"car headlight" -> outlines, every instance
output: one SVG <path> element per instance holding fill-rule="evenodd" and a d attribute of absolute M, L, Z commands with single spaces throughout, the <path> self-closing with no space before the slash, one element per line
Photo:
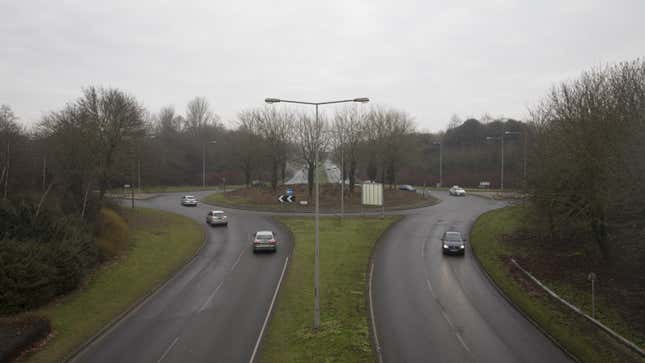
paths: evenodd
<path fill-rule="evenodd" d="M 443 247 L 445 249 L 449 248 L 448 247 L 448 245 L 444 244 Z"/>
<path fill-rule="evenodd" d="M 462 245 L 461 244 L 460 249 L 464 249 L 465 247 L 466 246 Z"/>

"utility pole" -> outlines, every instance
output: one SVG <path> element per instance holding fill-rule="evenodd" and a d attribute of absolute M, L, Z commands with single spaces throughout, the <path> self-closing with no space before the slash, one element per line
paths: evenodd
<path fill-rule="evenodd" d="M 42 190 L 45 191 L 46 187 L 46 164 L 47 158 L 45 154 L 43 157 L 43 163 L 42 182 Z"/>
<path fill-rule="evenodd" d="M 4 191 L 3 200 L 6 200 L 8 195 L 8 184 L 10 168 L 10 144 L 8 140 L 7 142 L 7 157 L 6 170 L 4 184 Z"/>

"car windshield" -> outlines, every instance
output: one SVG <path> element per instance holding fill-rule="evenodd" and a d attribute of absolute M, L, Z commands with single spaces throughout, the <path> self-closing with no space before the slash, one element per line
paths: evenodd
<path fill-rule="evenodd" d="M 461 235 L 457 232 L 448 232 L 450 233 L 446 233 L 445 240 L 451 242 L 460 242 L 461 240 Z"/>
<path fill-rule="evenodd" d="M 258 234 L 257 236 L 256 234 L 256 239 L 263 240 L 268 240 L 272 239 L 273 236 L 270 234 Z"/>

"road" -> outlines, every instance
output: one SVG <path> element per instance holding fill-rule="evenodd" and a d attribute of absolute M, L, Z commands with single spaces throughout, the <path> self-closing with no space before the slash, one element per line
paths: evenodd
<path fill-rule="evenodd" d="M 376 246 L 374 258 L 372 289 L 376 331 L 384 362 L 553 362 L 570 362 L 569 358 L 504 299 L 479 268 L 467 244 L 466 256 L 442 256 L 440 237 L 450 227 L 467 234 L 477 216 L 486 211 L 499 207 L 501 203 L 474 196 L 451 197 L 445 192 L 432 192 L 444 201 L 434 206 L 407 212 L 407 216 L 387 231 Z"/>
<path fill-rule="evenodd" d="M 207 227 L 207 240 L 200 254 L 177 275 L 155 294 L 74 358 L 75 362 L 249 362 L 256 345 L 288 256 L 292 250 L 292 242 L 287 231 L 266 216 L 235 211 L 227 212 L 229 219 L 229 227 Z M 138 206 L 156 208 L 182 214 L 203 223 L 207 212 L 211 207 L 201 205 L 195 208 L 179 206 L 180 193 L 163 195 L 148 201 L 137 201 Z M 269 229 L 277 232 L 280 244 L 276 254 L 253 254 L 250 248 L 250 238 L 252 233 L 260 229 Z M 198 198 L 212 192 L 195 192 Z"/>

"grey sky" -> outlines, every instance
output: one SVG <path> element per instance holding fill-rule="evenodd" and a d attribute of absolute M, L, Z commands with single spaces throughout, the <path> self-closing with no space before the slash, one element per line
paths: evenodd
<path fill-rule="evenodd" d="M 93 85 L 117 87 L 135 95 L 153 113 L 170 103 L 182 114 L 189 99 L 204 95 L 224 121 L 232 121 L 241 109 L 262 105 L 265 97 L 292 99 L 322 100 L 368 96 L 375 102 L 410 112 L 421 129 L 436 130 L 444 128 L 453 112 L 463 117 L 485 114 L 521 118 L 527 115 L 527 107 L 537 103 L 554 83 L 576 77 L 582 71 L 598 65 L 645 56 L 645 0 L 518 1 L 506 0 L 438 1 L 250 1 L 62 1 L 0 0 L 0 103 L 9 104 L 26 125 L 38 121 L 45 112 L 56 110 L 80 95 L 81 86 Z"/>

